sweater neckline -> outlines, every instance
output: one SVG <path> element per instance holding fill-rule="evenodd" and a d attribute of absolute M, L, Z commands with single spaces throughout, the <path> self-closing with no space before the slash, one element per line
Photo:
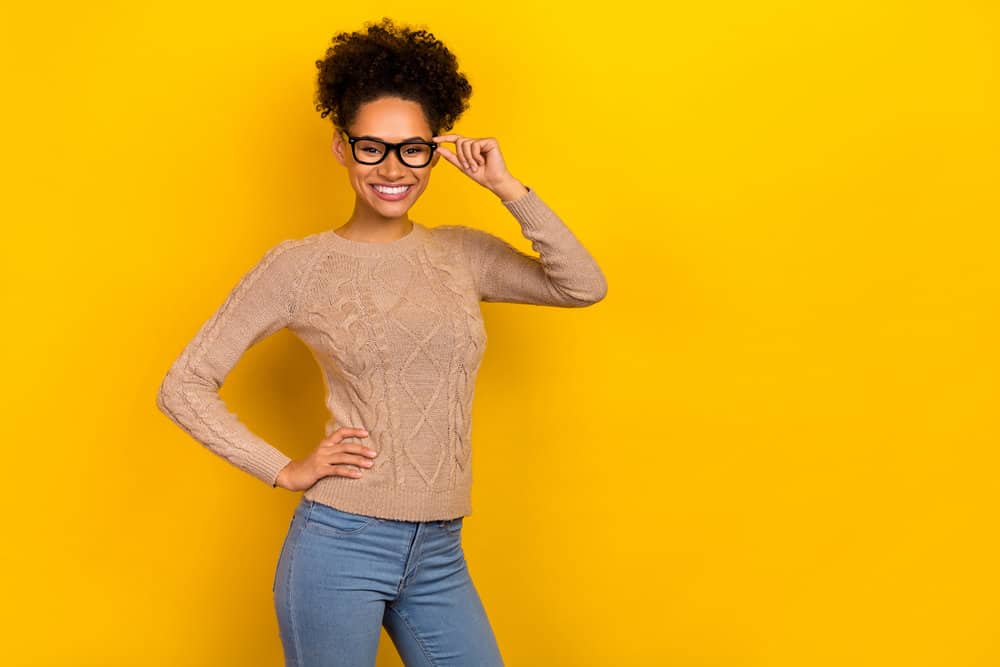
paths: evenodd
<path fill-rule="evenodd" d="M 426 229 L 422 224 L 416 221 L 412 221 L 412 228 L 404 237 L 388 242 L 367 242 L 351 240 L 341 236 L 332 229 L 326 231 L 326 235 L 333 248 L 342 253 L 358 257 L 369 257 L 393 255 L 403 252 L 419 243 Z"/>

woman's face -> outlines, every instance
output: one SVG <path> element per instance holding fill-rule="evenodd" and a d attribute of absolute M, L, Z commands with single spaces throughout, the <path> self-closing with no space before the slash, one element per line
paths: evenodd
<path fill-rule="evenodd" d="M 436 152 L 430 163 L 424 168 L 411 168 L 400 162 L 394 149 L 377 165 L 367 165 L 355 161 L 350 145 L 343 133 L 337 132 L 334 138 L 333 151 L 339 162 L 347 168 L 350 181 L 357 194 L 355 217 L 359 214 L 388 219 L 405 219 L 407 212 L 428 185 L 432 169 L 441 158 Z M 412 139 L 431 141 L 433 134 L 419 103 L 395 97 L 382 97 L 361 107 L 353 123 L 347 128 L 351 136 L 368 136 L 394 143 Z M 375 184 L 394 186 L 405 185 L 410 187 L 402 198 L 384 198 L 373 188 Z"/>

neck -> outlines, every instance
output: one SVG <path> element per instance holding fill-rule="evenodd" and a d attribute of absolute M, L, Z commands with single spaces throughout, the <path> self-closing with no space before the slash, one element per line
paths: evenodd
<path fill-rule="evenodd" d="M 407 235 L 412 231 L 413 225 L 407 214 L 397 217 L 386 217 L 367 206 L 363 206 L 360 202 L 356 202 L 355 208 L 351 216 L 345 224 L 333 230 L 339 235 L 350 240 L 374 243 L 392 242 Z"/>

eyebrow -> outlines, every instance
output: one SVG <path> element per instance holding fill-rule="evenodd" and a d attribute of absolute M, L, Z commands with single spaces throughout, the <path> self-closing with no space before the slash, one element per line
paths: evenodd
<path fill-rule="evenodd" d="M 413 136 L 402 140 L 398 143 L 410 141 L 414 140 L 423 141 L 428 141 L 419 136 Z M 362 138 L 373 139 L 381 141 L 387 141 L 385 139 L 371 135 L 362 135 L 357 138 Z M 393 143 L 392 141 L 388 143 Z"/>

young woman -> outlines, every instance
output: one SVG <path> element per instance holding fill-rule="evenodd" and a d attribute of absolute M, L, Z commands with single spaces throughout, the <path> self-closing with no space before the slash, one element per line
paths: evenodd
<path fill-rule="evenodd" d="M 352 215 L 343 225 L 277 244 L 243 277 L 174 363 L 161 386 L 157 405 L 179 426 L 213 452 L 270 485 L 304 493 L 294 513 L 274 574 L 274 602 L 287 665 L 313 667 L 374 665 L 382 625 L 407 665 L 503 665 L 496 639 L 468 570 L 461 542 L 463 517 L 471 514 L 471 409 L 475 380 L 486 343 L 480 301 L 575 307 L 591 305 L 606 296 L 606 280 L 592 256 L 540 196 L 509 173 L 496 138 L 472 139 L 448 132 L 465 109 L 472 90 L 455 57 L 429 32 L 398 27 L 385 19 L 361 32 L 338 34 L 318 67 L 317 109 L 334 122 L 333 154 L 344 167 L 356 197 Z M 217 390 L 248 347 L 286 326 L 312 350 L 323 372 L 330 415 L 324 438 L 307 457 L 295 461 L 250 431 L 223 403 Z M 512 215 L 540 257 L 528 256 L 497 236 L 463 225 L 424 226 L 407 215 L 442 158 L 497 197 Z"/>

